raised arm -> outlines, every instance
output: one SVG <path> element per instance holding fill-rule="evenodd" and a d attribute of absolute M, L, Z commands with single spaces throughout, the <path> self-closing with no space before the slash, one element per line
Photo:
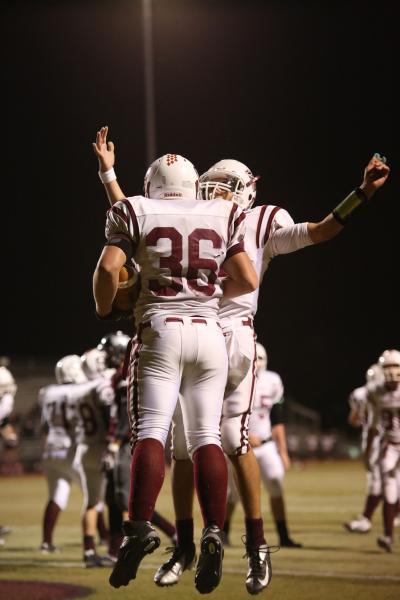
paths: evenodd
<path fill-rule="evenodd" d="M 96 139 L 92 144 L 94 152 L 98 158 L 99 164 L 99 169 L 98 174 L 103 184 L 109 201 L 111 206 L 120 200 L 122 200 L 126 197 L 118 183 L 114 169 L 115 159 L 115 148 L 112 141 L 107 142 L 108 126 L 104 126 L 97 132 Z"/>

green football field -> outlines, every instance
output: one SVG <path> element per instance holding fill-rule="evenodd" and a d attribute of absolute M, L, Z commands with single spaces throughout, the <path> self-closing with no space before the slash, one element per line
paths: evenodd
<path fill-rule="evenodd" d="M 273 577 L 269 587 L 259 596 L 287 600 L 400 600 L 400 528 L 396 532 L 395 550 L 391 555 L 377 548 L 376 539 L 382 530 L 381 511 L 379 507 L 374 519 L 374 527 L 369 534 L 349 534 L 343 527 L 343 522 L 359 514 L 363 500 L 365 485 L 365 475 L 360 462 L 315 462 L 295 465 L 286 476 L 286 499 L 291 536 L 305 545 L 302 549 L 282 549 L 272 555 Z M 168 539 L 162 536 L 162 545 L 156 552 L 143 560 L 137 579 L 127 587 L 116 590 L 108 586 L 109 568 L 84 570 L 81 563 L 80 525 L 79 520 L 81 498 L 78 489 L 73 490 L 68 508 L 61 516 L 56 528 L 54 541 L 63 550 L 57 555 L 43 555 L 37 550 L 40 542 L 42 510 L 47 500 L 45 480 L 40 476 L 21 476 L 0 478 L 0 523 L 11 526 L 13 530 L 0 550 L 0 599 L 6 598 L 1 581 L 12 579 L 76 584 L 93 590 L 88 598 L 121 600 L 184 599 L 200 597 L 193 584 L 194 572 L 185 572 L 178 586 L 164 589 L 156 587 L 152 580 L 155 569 L 166 559 L 163 551 L 168 544 Z M 243 533 L 243 514 L 239 506 L 235 512 L 231 540 L 233 546 L 226 548 L 222 583 L 212 594 L 212 598 L 232 600 L 249 598 L 244 583 L 246 565 L 241 537 Z M 156 509 L 173 520 L 168 472 Z M 267 494 L 263 491 L 263 507 L 268 543 L 277 544 L 275 531 L 271 523 Z M 196 540 L 200 537 L 201 525 L 198 509 L 196 509 Z"/>

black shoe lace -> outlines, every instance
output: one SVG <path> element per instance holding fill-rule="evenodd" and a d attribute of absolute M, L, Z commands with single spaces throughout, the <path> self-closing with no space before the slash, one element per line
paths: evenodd
<path fill-rule="evenodd" d="M 280 546 L 276 545 L 270 546 L 267 544 L 259 545 L 261 546 L 251 547 L 247 546 L 246 541 L 246 536 L 242 536 L 242 541 L 246 547 L 246 551 L 242 558 L 249 558 L 250 567 L 256 575 L 261 573 L 263 569 L 262 558 L 260 557 L 260 553 L 270 554 L 278 552 L 280 550 Z"/>
<path fill-rule="evenodd" d="M 181 548 L 178 546 L 170 546 L 172 547 L 167 547 L 164 552 L 164 554 L 172 553 L 171 557 L 167 562 L 163 564 L 163 568 L 172 568 L 175 562 L 188 553 L 185 549 Z M 191 561 L 186 559 L 188 558 L 186 557 L 185 564 L 187 564 Z"/>

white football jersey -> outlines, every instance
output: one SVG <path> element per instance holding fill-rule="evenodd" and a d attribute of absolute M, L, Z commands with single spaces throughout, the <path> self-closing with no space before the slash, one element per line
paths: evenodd
<path fill-rule="evenodd" d="M 154 200 L 138 195 L 116 203 L 108 212 L 106 226 L 108 244 L 120 247 L 125 253 L 128 259 L 132 257 L 140 266 L 141 290 L 135 309 L 136 322 L 147 320 L 156 315 L 189 315 L 216 318 L 222 293 L 219 271 L 224 260 L 244 250 L 245 215 L 236 204 L 218 199 L 209 201 L 186 199 Z"/>
<path fill-rule="evenodd" d="M 312 244 L 307 228 L 307 223 L 294 224 L 293 220 L 287 211 L 279 207 L 271 205 L 262 205 L 246 211 L 245 249 L 253 263 L 261 284 L 265 272 L 272 258 L 280 254 L 290 253 Z M 240 318 L 254 316 L 257 310 L 259 289 L 251 293 L 227 300 L 221 300 L 219 319 Z"/>
<path fill-rule="evenodd" d="M 91 446 L 105 443 L 108 431 L 110 411 L 115 397 L 115 393 L 110 379 L 105 377 L 98 378 L 81 384 L 75 384 L 76 401 L 78 414 L 78 421 L 76 429 L 76 437 L 77 443 L 82 443 Z"/>
<path fill-rule="evenodd" d="M 75 428 L 78 420 L 76 388 L 76 384 L 53 384 L 40 389 L 38 399 L 41 410 L 41 418 L 42 424 L 46 426 L 48 432 L 45 445 L 45 455 L 49 456 L 56 455 L 61 455 L 62 451 L 67 451 L 75 442 Z"/>
<path fill-rule="evenodd" d="M 254 403 L 250 417 L 249 424 L 249 432 L 264 440 L 271 436 L 271 428 L 270 413 L 273 405 L 279 403 L 283 397 L 284 389 L 283 383 L 279 374 L 273 371 L 267 370 L 258 370 L 257 375 L 256 382 Z"/>
<path fill-rule="evenodd" d="M 368 394 L 367 387 L 366 385 L 355 388 L 350 394 L 348 400 L 350 407 L 358 413 L 363 426 L 367 425 Z"/>
<path fill-rule="evenodd" d="M 368 386 L 368 400 L 372 409 L 372 425 L 378 428 L 381 427 L 383 431 L 383 438 L 394 444 L 400 444 L 400 385 L 396 390 L 392 391 L 387 389 L 384 383 L 379 383 Z"/>

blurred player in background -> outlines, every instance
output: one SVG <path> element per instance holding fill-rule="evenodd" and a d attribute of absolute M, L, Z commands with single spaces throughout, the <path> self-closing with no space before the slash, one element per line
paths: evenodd
<path fill-rule="evenodd" d="M 372 469 L 374 439 L 380 436 L 379 464 L 382 478 L 383 496 L 383 510 L 384 534 L 378 537 L 377 542 L 380 547 L 388 552 L 392 552 L 393 542 L 393 533 L 394 521 L 398 512 L 399 504 L 399 492 L 398 481 L 400 465 L 400 352 L 396 349 L 388 349 L 383 352 L 379 358 L 378 363 L 382 369 L 384 377 L 384 381 L 371 382 L 368 386 L 368 401 L 372 411 L 365 452 L 365 457 L 367 468 Z"/>
<path fill-rule="evenodd" d="M 128 512 L 130 483 L 131 451 L 131 429 L 129 424 L 127 403 L 128 389 L 127 369 L 131 347 L 130 337 L 119 330 L 104 336 L 97 347 L 106 353 L 106 367 L 117 369 L 111 381 L 115 391 L 115 398 L 108 436 L 108 445 L 103 457 L 103 464 L 107 479 L 106 501 L 109 513 L 110 539 L 108 553 L 109 558 L 115 563 L 118 551 L 123 537 L 122 526 L 129 517 Z M 176 531 L 174 525 L 154 510 L 151 522 L 168 536 L 174 545 Z M 134 338 L 132 342 L 136 345 L 138 339 Z"/>
<path fill-rule="evenodd" d="M 53 543 L 54 529 L 60 512 L 66 509 L 70 493 L 71 483 L 75 482 L 80 488 L 86 498 L 86 483 L 82 466 L 74 461 L 76 446 L 75 432 L 78 419 L 77 394 L 80 384 L 87 381 L 82 369 L 81 360 L 78 355 L 66 355 L 57 362 L 55 369 L 56 384 L 52 384 L 40 389 L 38 401 L 40 406 L 42 427 L 47 431 L 42 460 L 43 469 L 48 485 L 48 501 L 43 514 L 41 553 L 52 553 L 59 550 Z"/>
<path fill-rule="evenodd" d="M 97 554 L 95 540 L 98 516 L 97 506 L 104 501 L 105 487 L 106 483 L 101 464 L 102 456 L 107 445 L 107 434 L 109 426 L 111 409 L 114 399 L 114 391 L 110 381 L 116 369 L 107 369 L 105 363 L 105 353 L 96 347 L 85 352 L 81 357 L 83 370 L 88 380 L 87 383 L 80 384 L 76 391 L 76 399 L 79 416 L 76 432 L 77 446 L 75 456 L 75 463 L 82 466 L 85 476 L 87 488 L 87 496 L 83 519 L 83 534 L 84 566 L 88 568 L 95 567 L 100 567 L 104 565 L 104 558 Z"/>
<path fill-rule="evenodd" d="M 271 568 L 268 548 L 265 541 L 261 512 L 259 467 L 248 441 L 248 421 L 250 414 L 254 389 L 255 357 L 253 319 L 257 309 L 258 295 L 257 291 L 234 300 L 222 301 L 219 315 L 222 323 L 230 362 L 227 389 L 225 395 L 221 428 L 223 448 L 232 462 L 237 485 L 245 513 L 246 541 L 249 568 L 246 579 L 246 586 L 249 593 L 259 593 L 271 580 Z M 207 200 L 217 198 L 236 201 L 246 212 L 246 246 L 261 281 L 270 261 L 274 256 L 295 251 L 309 245 L 326 241 L 338 234 L 358 205 L 370 198 L 386 180 L 390 169 L 383 163 L 387 160 L 376 154 L 365 168 L 363 183 L 341 203 L 320 223 L 294 223 L 287 211 L 271 204 L 252 208 L 255 199 L 257 179 L 244 164 L 234 160 L 223 160 L 212 166 L 201 178 L 202 197 Z M 183 570 L 193 562 L 193 544 L 189 541 L 192 528 L 191 509 L 186 505 L 193 495 L 189 493 L 182 495 L 181 490 L 187 489 L 191 466 L 182 453 L 181 459 L 174 462 L 173 479 L 175 506 L 177 518 L 178 546 L 171 560 L 160 568 L 156 575 L 156 582 L 160 585 L 170 585 L 177 582 Z M 99 160 L 99 174 L 111 204 L 124 197 L 113 168 L 115 159 L 113 142 L 107 142 L 107 128 L 102 128 L 98 133 L 93 148 Z M 179 538 L 185 539 L 185 548 L 180 547 Z M 178 450 L 174 443 L 174 457 L 177 458 Z"/>
<path fill-rule="evenodd" d="M 18 442 L 18 437 L 14 428 L 10 420 L 10 416 L 14 407 L 14 398 L 17 391 L 17 387 L 13 375 L 7 367 L 10 364 L 8 359 L 2 357 L 0 368 L 0 436 L 5 448 L 12 448 L 16 446 Z M 11 533 L 11 528 L 5 525 L 0 525 L 0 547 L 5 543 L 4 537 Z"/>
<path fill-rule="evenodd" d="M 368 533 L 372 526 L 371 520 L 374 513 L 382 498 L 382 481 L 379 462 L 380 438 L 382 431 L 380 431 L 371 444 L 370 455 L 366 476 L 367 478 L 367 496 L 365 500 L 364 509 L 361 515 L 351 521 L 344 523 L 344 527 L 349 531 L 355 533 Z M 356 388 L 350 394 L 349 399 L 350 411 L 348 417 L 348 422 L 352 427 L 362 427 L 361 442 L 361 449 L 364 456 L 366 448 L 368 433 L 371 417 L 371 408 L 368 402 L 368 384 L 383 382 L 384 378 L 382 367 L 378 364 L 373 364 L 368 369 L 365 376 L 366 382 L 364 385 Z"/>
<path fill-rule="evenodd" d="M 280 547 L 300 548 L 302 544 L 294 541 L 289 535 L 286 517 L 283 483 L 285 473 L 290 467 L 290 460 L 287 448 L 285 429 L 282 411 L 284 388 L 281 378 L 278 373 L 267 369 L 267 352 L 261 344 L 257 342 L 257 376 L 254 402 L 249 424 L 249 440 L 260 468 L 261 478 L 270 497 L 271 511 L 279 538 Z M 230 477 L 227 510 L 227 518 L 224 525 L 224 530 L 229 544 L 229 533 L 231 517 L 238 500 L 237 490 L 233 478 Z"/>

